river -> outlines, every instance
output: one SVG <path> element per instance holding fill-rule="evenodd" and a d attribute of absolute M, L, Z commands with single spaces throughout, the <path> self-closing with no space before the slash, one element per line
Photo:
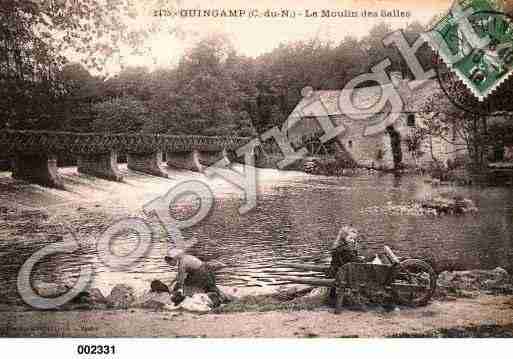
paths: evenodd
<path fill-rule="evenodd" d="M 140 216 L 142 205 L 163 194 L 181 180 L 192 179 L 206 181 L 215 195 L 215 205 L 209 216 L 201 224 L 183 230 L 184 237 L 198 241 L 190 251 L 202 259 L 222 261 L 227 267 L 218 274 L 220 284 L 259 291 L 270 291 L 282 284 L 275 274 L 294 272 L 278 263 L 287 261 L 317 263 L 328 261 L 329 246 L 342 225 L 352 225 L 362 233 L 361 252 L 368 257 L 381 252 L 386 243 L 400 256 L 422 257 L 434 261 L 437 269 L 513 268 L 513 190 L 505 187 L 432 187 L 421 178 L 412 176 L 374 175 L 341 178 L 307 175 L 302 173 L 270 170 L 259 170 L 257 208 L 244 215 L 239 215 L 238 210 L 243 201 L 241 192 L 221 178 L 207 180 L 200 174 L 170 170 L 170 180 L 129 172 L 124 168 L 125 182 L 116 183 L 78 175 L 75 168 L 61 169 L 68 190 L 62 191 L 48 189 L 12 180 L 7 173 L 0 173 L 0 290 L 3 302 L 19 302 L 16 287 L 17 272 L 28 257 L 46 245 L 61 241 L 70 228 L 81 246 L 76 252 L 45 257 L 36 267 L 33 277 L 35 282 L 70 283 L 84 265 L 91 263 L 94 269 L 93 284 L 106 294 L 117 283 L 127 283 L 139 290 L 147 289 L 151 280 L 157 278 L 168 282 L 173 276 L 172 269 L 162 259 L 168 244 L 166 236 L 154 238 L 152 250 L 138 262 L 123 271 L 111 268 L 99 258 L 96 245 L 97 239 L 110 223 L 128 216 Z M 369 208 L 399 205 L 437 193 L 450 191 L 471 198 L 480 210 L 477 215 L 451 216 L 417 216 L 365 211 Z M 114 253 L 127 254 L 138 244 L 138 237 L 129 233 L 117 237 L 113 243 Z M 173 215 L 186 217 L 196 205 L 185 197 L 172 208 Z"/>

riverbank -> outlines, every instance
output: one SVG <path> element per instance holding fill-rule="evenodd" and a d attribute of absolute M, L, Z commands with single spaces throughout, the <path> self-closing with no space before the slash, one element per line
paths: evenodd
<path fill-rule="evenodd" d="M 20 311 L 0 312 L 0 336 L 17 337 L 200 337 L 219 338 L 242 337 L 285 338 L 289 337 L 304 338 L 320 337 L 324 338 L 353 337 L 425 336 L 430 337 L 442 336 L 436 333 L 462 333 L 463 328 L 468 328 L 466 332 L 471 333 L 473 328 L 494 328 L 502 336 L 513 335 L 513 298 L 509 296 L 493 296 L 482 294 L 474 298 L 459 298 L 454 301 L 435 301 L 425 307 L 417 308 L 400 308 L 389 312 L 380 310 L 360 311 L 345 310 L 339 315 L 334 314 L 332 309 L 324 308 L 312 310 L 253 312 L 245 312 L 228 314 L 196 314 L 185 312 L 160 311 L 139 309 L 122 310 L 68 311 Z"/>
<path fill-rule="evenodd" d="M 86 302 L 70 303 L 57 310 L 36 311 L 24 306 L 0 305 L 0 337 L 159 337 L 250 338 L 254 337 L 271 338 L 375 338 L 379 337 L 412 338 L 513 338 L 513 293 L 512 278 L 501 268 L 489 271 L 485 270 L 445 272 L 439 274 L 437 290 L 428 305 L 421 307 L 407 307 L 390 303 L 369 301 L 356 306 L 344 307 L 342 313 L 335 314 L 333 308 L 327 304 L 327 289 L 298 286 L 271 294 L 233 296 L 237 293 L 236 288 L 222 288 L 233 300 L 210 311 L 200 313 L 173 306 L 167 293 L 149 293 L 125 303 L 127 297 L 117 298 L 127 305 L 119 306 L 97 295 Z"/>
<path fill-rule="evenodd" d="M 156 238 L 152 252 L 132 268 L 121 272 L 108 267 L 99 259 L 95 240 L 110 223 L 128 216 L 140 216 L 142 205 L 167 192 L 173 185 L 184 179 L 206 181 L 212 187 L 217 205 L 205 224 L 183 233 L 200 239 L 197 253 L 207 260 L 218 259 L 230 266 L 219 275 L 220 283 L 237 290 L 237 297 L 266 295 L 288 285 L 275 280 L 276 274 L 296 275 L 276 263 L 320 261 L 328 251 L 339 225 L 350 219 L 366 236 L 363 250 L 367 256 L 380 252 L 385 244 L 392 245 L 399 255 L 433 259 L 438 273 L 447 270 L 503 267 L 511 273 L 510 219 L 512 199 L 507 192 L 492 189 L 475 192 L 465 188 L 463 195 L 474 198 L 479 209 L 478 216 L 409 216 L 387 212 L 377 216 L 360 213 L 361 209 L 401 205 L 411 199 L 419 199 L 446 189 L 434 189 L 420 179 L 385 176 L 342 178 L 307 175 L 294 171 L 259 170 L 259 200 L 257 210 L 241 217 L 237 210 L 244 200 L 242 192 L 222 179 L 208 179 L 200 174 L 184 171 L 169 171 L 169 180 L 127 171 L 123 166 L 125 180 L 121 183 L 105 181 L 77 174 L 73 167 L 60 170 L 69 190 L 62 191 L 44 188 L 11 179 L 7 173 L 0 175 L 0 255 L 1 261 L 0 336 L 148 336 L 177 337 L 188 336 L 229 337 L 331 337 L 438 336 L 508 329 L 513 317 L 510 288 L 496 281 L 504 273 L 500 270 L 490 278 L 490 271 L 448 272 L 440 277 L 442 285 L 456 289 L 436 298 L 427 307 L 417 308 L 375 306 L 359 310 L 345 310 L 337 316 L 330 307 L 319 303 L 247 301 L 235 303 L 207 314 L 134 307 L 116 310 L 107 307 L 84 310 L 76 308 L 56 311 L 35 311 L 17 306 L 16 276 L 20 267 L 27 258 L 45 245 L 62 241 L 68 226 L 72 228 L 81 247 L 79 253 L 52 257 L 52 261 L 42 261 L 33 278 L 36 288 L 46 288 L 44 283 L 73 284 L 73 276 L 85 262 L 92 264 L 95 270 L 92 286 L 107 296 L 117 284 L 133 287 L 136 297 L 148 290 L 151 280 L 158 279 L 168 283 L 174 278 L 174 271 L 162 259 L 166 252 L 167 239 Z M 194 206 L 184 200 L 175 208 L 182 217 Z M 126 238 L 122 243 L 132 244 L 132 238 Z"/>

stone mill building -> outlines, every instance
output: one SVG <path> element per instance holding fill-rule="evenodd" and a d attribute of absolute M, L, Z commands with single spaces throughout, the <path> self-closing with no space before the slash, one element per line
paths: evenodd
<path fill-rule="evenodd" d="M 378 123 L 386 116 L 390 114 L 390 110 L 385 107 L 381 112 L 369 115 L 367 119 L 354 119 L 352 115 L 347 109 L 341 108 L 339 101 L 341 92 L 350 90 L 323 90 L 311 92 L 300 101 L 287 120 L 287 125 L 289 137 L 293 142 L 300 142 L 302 137 L 323 134 L 319 121 L 323 117 L 328 116 L 335 126 L 343 125 L 346 130 L 337 137 L 339 152 L 361 166 L 385 169 L 393 169 L 396 165 L 394 158 L 394 146 L 396 154 L 400 150 L 400 162 L 402 166 L 414 166 L 425 167 L 436 160 L 444 164 L 464 158 L 466 153 L 465 147 L 462 139 L 458 139 L 455 129 L 449 130 L 450 142 L 436 137 L 424 136 L 416 148 L 412 149 L 410 143 L 428 119 L 433 115 L 422 110 L 425 101 L 436 93 L 441 91 L 438 82 L 431 80 L 421 83 L 413 81 L 409 84 L 417 89 L 410 91 L 405 90 L 408 82 L 395 74 L 392 77 L 393 84 L 402 98 L 403 106 L 397 115 L 398 119 L 390 126 L 376 134 L 366 135 L 367 126 Z M 382 90 L 380 86 L 355 88 L 351 95 L 353 105 L 359 109 L 370 108 L 381 99 Z M 321 101 L 322 105 L 319 111 L 315 111 L 316 106 L 309 106 L 313 100 Z M 313 108 L 313 111 L 305 111 L 304 108 Z"/>

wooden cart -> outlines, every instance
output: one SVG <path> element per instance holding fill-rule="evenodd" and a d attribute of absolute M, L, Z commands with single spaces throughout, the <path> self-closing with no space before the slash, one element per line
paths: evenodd
<path fill-rule="evenodd" d="M 336 289 L 336 313 L 340 312 L 343 302 L 344 295 L 349 291 L 357 292 L 362 290 L 371 291 L 385 291 L 391 293 L 399 304 L 411 306 L 419 306 L 426 305 L 434 294 L 436 287 L 436 275 L 432 267 L 425 261 L 418 259 L 411 259 L 399 260 L 389 247 L 385 246 L 385 254 L 388 264 L 358 263 L 348 263 L 341 267 L 334 278 L 281 277 L 292 283 L 307 284 L 319 286 L 331 287 Z M 327 272 L 327 266 L 292 264 L 288 264 L 289 267 L 305 270 Z"/>

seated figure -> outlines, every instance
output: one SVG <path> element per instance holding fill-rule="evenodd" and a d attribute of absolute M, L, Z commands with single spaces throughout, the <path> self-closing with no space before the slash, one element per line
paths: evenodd
<path fill-rule="evenodd" d="M 340 268 L 348 263 L 363 262 L 365 259 L 359 256 L 358 250 L 359 252 L 358 244 L 359 234 L 357 230 L 348 226 L 343 226 L 340 230 L 336 238 L 331 247 L 331 263 L 327 275 L 332 278 L 335 278 Z M 335 305 L 336 297 L 336 289 L 332 287 L 329 293 L 329 302 Z"/>
<path fill-rule="evenodd" d="M 330 277 L 334 278 L 339 269 L 346 263 L 356 262 L 360 262 L 363 260 L 359 255 L 358 241 L 359 235 L 357 230 L 348 226 L 343 226 L 340 230 L 336 238 L 331 247 L 331 262 L 328 274 Z"/>

